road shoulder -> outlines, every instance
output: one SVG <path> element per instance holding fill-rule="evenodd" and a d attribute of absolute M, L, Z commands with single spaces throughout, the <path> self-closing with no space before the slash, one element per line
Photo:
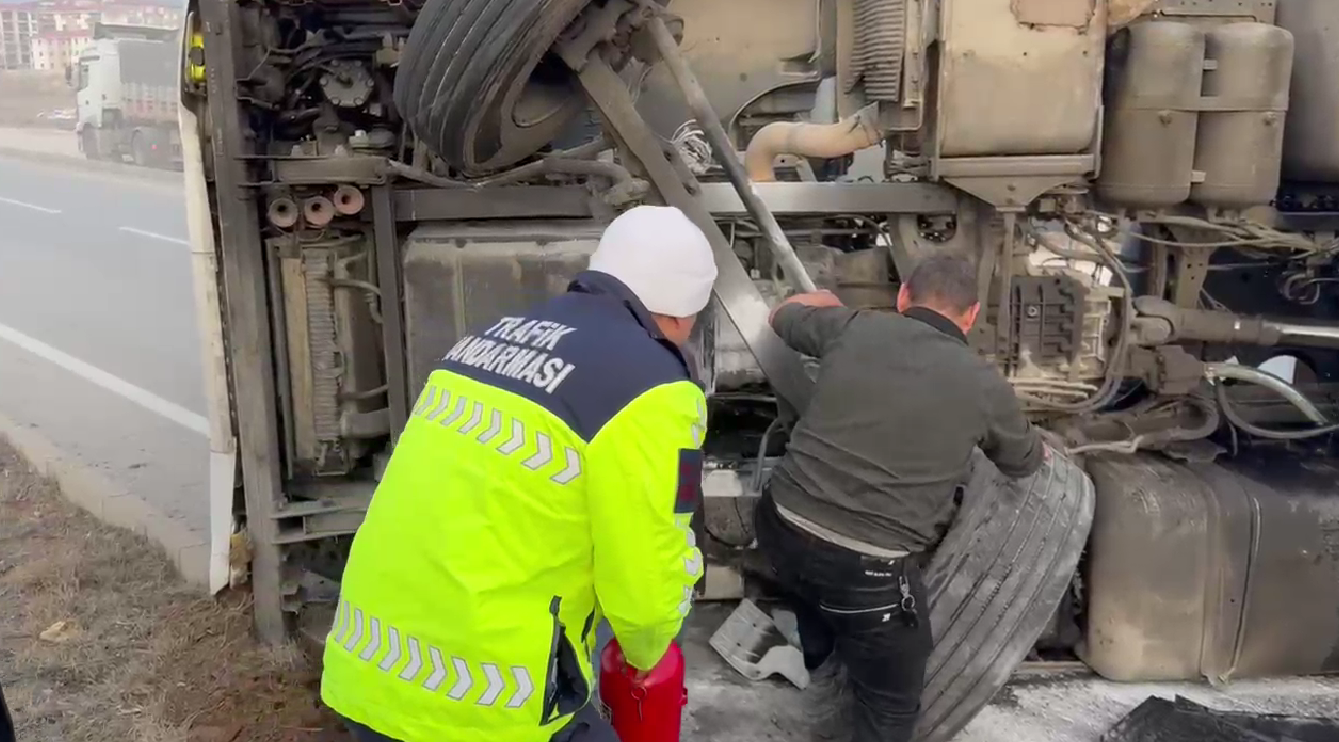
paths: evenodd
<path fill-rule="evenodd" d="M 6 545 L 0 553 L 0 676 L 22 741 L 29 742 L 87 742 L 91 740 L 138 740 L 158 742 L 346 742 L 336 718 L 320 708 L 314 691 L 319 680 L 318 668 L 293 645 L 261 646 L 251 638 L 251 607 L 248 593 L 225 593 L 217 600 L 182 582 L 154 544 L 138 533 L 100 523 L 63 496 L 57 484 L 0 439 L 0 542 Z"/>
<path fill-rule="evenodd" d="M 0 158 L 58 167 L 79 175 L 98 174 L 134 179 L 148 184 L 169 187 L 180 187 L 183 176 L 179 171 L 154 169 L 107 161 L 94 161 L 86 159 L 80 152 L 64 153 L 5 144 L 0 146 Z"/>
<path fill-rule="evenodd" d="M 208 585 L 210 547 L 207 533 L 193 529 L 161 512 L 157 507 L 90 467 L 79 462 L 38 431 L 0 413 L 0 440 L 5 439 L 40 475 L 51 479 L 65 498 L 102 522 L 144 536 L 159 547 L 185 581 L 201 590 Z"/>

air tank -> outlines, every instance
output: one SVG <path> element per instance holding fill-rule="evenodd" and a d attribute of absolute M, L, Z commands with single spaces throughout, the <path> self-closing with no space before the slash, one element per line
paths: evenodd
<path fill-rule="evenodd" d="M 1280 0 L 1277 7 L 1277 23 L 1293 34 L 1295 45 L 1295 61 L 1292 72 L 1290 109 L 1287 116 L 1284 144 L 1283 167 L 1284 177 L 1289 180 L 1323 182 L 1339 182 L 1339 137 L 1336 133 L 1336 124 L 1339 120 L 1339 3 L 1334 0 Z"/>
<path fill-rule="evenodd" d="M 1242 209 L 1269 203 L 1276 194 L 1281 171 L 1285 125 L 1294 52 L 1293 36 L 1288 30 L 1269 24 L 1248 22 L 1220 25 L 1207 33 L 1206 58 L 1200 118 L 1195 147 L 1194 167 L 1204 175 L 1192 188 L 1191 199 L 1204 206 L 1228 209 Z"/>
<path fill-rule="evenodd" d="M 1132 25 L 1109 59 L 1110 75 L 1107 84 L 1107 108 L 1101 169 L 1097 182 L 1098 193 L 1107 201 L 1127 207 L 1149 209 L 1177 205 L 1190 197 L 1197 122 L 1196 107 L 1201 91 L 1206 43 L 1204 32 L 1184 22 L 1154 21 Z"/>

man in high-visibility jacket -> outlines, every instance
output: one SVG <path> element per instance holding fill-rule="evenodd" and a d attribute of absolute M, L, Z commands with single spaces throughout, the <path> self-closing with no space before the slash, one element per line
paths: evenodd
<path fill-rule="evenodd" d="M 698 314 L 706 305 L 717 273 L 709 243 L 701 231 L 678 209 L 642 206 L 622 214 L 608 226 L 588 266 L 561 295 L 522 317 L 503 317 L 448 349 L 418 399 L 356 537 L 343 576 L 336 621 L 326 641 L 321 698 L 348 721 L 359 740 L 414 742 L 526 742 L 614 740 L 612 731 L 592 707 L 594 626 L 606 617 L 631 667 L 644 672 L 656 666 L 680 628 L 704 565 L 689 523 L 700 491 L 707 404 L 682 351 Z"/>

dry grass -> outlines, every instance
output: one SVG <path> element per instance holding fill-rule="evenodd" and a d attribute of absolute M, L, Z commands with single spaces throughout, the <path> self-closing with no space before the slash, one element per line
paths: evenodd
<path fill-rule="evenodd" d="M 248 599 L 240 595 L 206 598 L 182 584 L 161 552 L 141 536 L 102 524 L 62 498 L 53 483 L 34 473 L 9 446 L 0 441 L 0 680 L 23 742 L 76 742 L 114 740 L 129 742 L 330 742 L 346 738 L 316 702 L 318 674 L 295 647 L 265 648 L 252 640 Z"/>

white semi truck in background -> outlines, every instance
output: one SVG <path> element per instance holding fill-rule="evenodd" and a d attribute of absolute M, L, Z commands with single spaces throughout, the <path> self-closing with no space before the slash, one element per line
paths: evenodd
<path fill-rule="evenodd" d="M 180 165 L 180 143 L 177 112 L 179 95 L 177 91 L 180 31 L 173 29 L 98 23 L 94 28 L 92 44 L 80 54 L 77 65 L 70 70 L 70 82 L 76 87 L 77 113 L 76 134 L 87 159 L 121 161 L 127 158 L 136 165 L 161 168 L 174 168 Z"/>
<path fill-rule="evenodd" d="M 1339 135 L 1339 4 L 1331 0 L 775 0 L 190 0 L 183 43 L 181 128 L 189 221 L 209 373 L 215 588 L 249 574 L 260 634 L 275 641 L 298 632 L 322 641 L 332 624 L 343 562 L 397 437 L 434 362 L 473 326 L 519 311 L 565 288 L 614 213 L 642 201 L 674 205 L 692 217 L 713 242 L 720 274 L 711 307 L 691 342 L 711 407 L 699 538 L 708 566 L 683 644 L 693 673 L 717 673 L 711 696 L 734 681 L 704 640 L 740 597 L 766 598 L 769 575 L 754 553 L 751 509 L 813 384 L 809 366 L 767 328 L 768 307 L 788 290 L 818 284 L 857 308 L 890 310 L 902 276 L 927 252 L 955 249 L 977 259 L 983 312 L 969 342 L 1010 380 L 1033 420 L 1065 438 L 1070 451 L 1033 478 L 1011 483 L 978 459 L 956 520 L 927 573 L 935 638 L 917 741 L 948 742 L 1025 661 L 1084 665 L 1112 681 L 1231 679 L 1339 672 L 1339 473 L 1332 435 L 1339 430 Z M 722 702 L 698 739 L 801 739 L 805 720 L 783 730 L 759 704 Z M 341 638 L 387 664 L 394 639 Z M 1296 359 L 1289 381 L 1257 368 L 1275 355 Z M 873 176 L 852 174 L 854 153 L 874 154 Z"/>

